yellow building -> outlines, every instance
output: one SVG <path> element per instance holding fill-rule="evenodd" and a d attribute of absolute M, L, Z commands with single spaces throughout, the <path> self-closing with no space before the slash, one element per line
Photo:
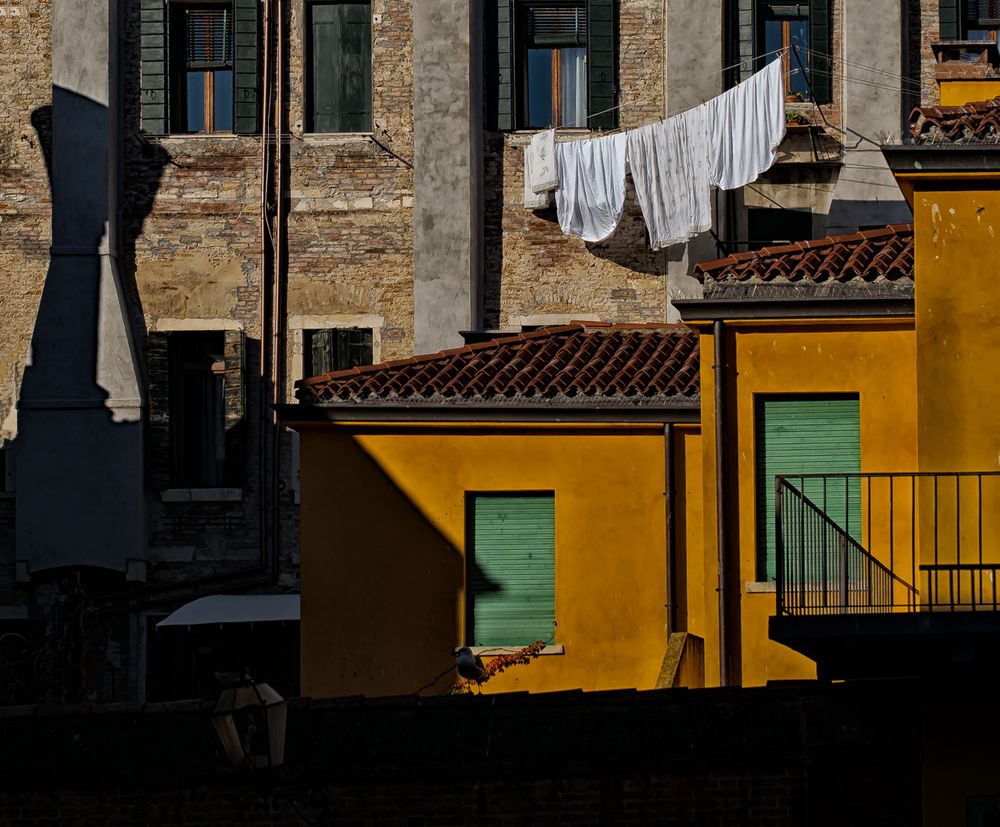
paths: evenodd
<path fill-rule="evenodd" d="M 701 544 L 697 337 L 681 326 L 575 324 L 478 344 L 440 354 L 336 373 L 302 383 L 299 396 L 310 402 L 283 411 L 285 420 L 300 432 L 302 507 L 302 691 L 312 696 L 441 693 L 455 684 L 455 649 L 469 643 L 485 660 L 541 639 L 546 647 L 535 661 L 491 679 L 483 691 L 605 689 L 702 682 L 696 641 L 681 664 L 684 637 L 675 638 L 675 655 L 666 659 L 668 635 L 683 628 L 690 589 L 669 585 L 685 583 L 701 594 L 705 574 L 697 549 Z"/>

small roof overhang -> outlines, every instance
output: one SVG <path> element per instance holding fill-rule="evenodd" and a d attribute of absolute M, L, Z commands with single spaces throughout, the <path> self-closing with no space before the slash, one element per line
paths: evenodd
<path fill-rule="evenodd" d="M 946 181 L 962 187 L 979 185 L 983 189 L 994 189 L 1000 186 L 1000 144 L 971 143 L 967 144 L 937 143 L 886 145 L 881 147 L 883 155 L 903 195 L 912 209 L 914 191 L 940 185 Z"/>
<path fill-rule="evenodd" d="M 158 629 L 162 627 L 189 627 L 199 625 L 219 625 L 223 624 L 300 621 L 300 594 L 276 594 L 271 595 L 215 595 L 200 598 L 182 606 L 156 625 Z"/>
<path fill-rule="evenodd" d="M 816 298 L 713 299 L 675 300 L 673 303 L 685 322 L 693 326 L 705 322 L 735 320 L 800 320 L 853 318 L 901 318 L 912 317 L 914 313 L 914 298 L 892 297 L 833 297 L 825 296 Z"/>

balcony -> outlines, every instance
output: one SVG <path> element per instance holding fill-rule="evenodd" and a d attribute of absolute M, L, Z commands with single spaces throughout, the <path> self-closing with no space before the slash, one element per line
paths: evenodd
<path fill-rule="evenodd" d="M 1000 472 L 958 472 L 950 473 L 793 475 L 776 477 L 775 518 L 776 615 L 770 619 L 770 637 L 815 660 L 821 678 L 916 676 L 941 669 L 980 670 L 1000 664 L 1000 618 L 997 580 L 1000 573 Z"/>

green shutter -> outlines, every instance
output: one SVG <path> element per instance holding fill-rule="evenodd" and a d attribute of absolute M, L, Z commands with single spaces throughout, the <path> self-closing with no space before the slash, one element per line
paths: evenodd
<path fill-rule="evenodd" d="M 526 495 L 471 495 L 468 502 L 469 536 L 468 560 L 469 642 L 477 646 L 525 646 L 538 640 L 551 641 L 554 635 L 555 597 L 555 529 L 554 496 L 550 494 Z"/>
<path fill-rule="evenodd" d="M 738 0 L 737 7 L 737 25 L 736 40 L 739 65 L 737 78 L 741 82 L 749 78 L 755 70 L 754 53 L 755 32 L 753 0 Z"/>
<path fill-rule="evenodd" d="M 140 11 L 141 87 L 141 112 L 142 130 L 152 134 L 165 134 L 168 130 L 167 103 L 167 49 L 168 29 L 167 6 L 164 0 L 141 0 Z"/>
<path fill-rule="evenodd" d="M 234 0 L 235 44 L 234 69 L 234 107 L 233 130 L 239 134 L 254 134 L 259 132 L 259 97 L 258 92 L 260 84 L 258 61 L 259 42 L 258 0 Z"/>
<path fill-rule="evenodd" d="M 245 372 L 245 333 L 241 330 L 224 332 L 224 379 L 223 383 L 225 446 L 224 475 L 226 487 L 242 487 L 245 480 L 246 450 L 247 439 L 246 435 Z"/>
<path fill-rule="evenodd" d="M 514 40 L 513 31 L 514 13 L 512 0 L 497 0 L 495 26 L 495 51 L 490 69 L 493 74 L 488 90 L 488 100 L 491 108 L 489 124 L 499 130 L 514 130 Z"/>
<path fill-rule="evenodd" d="M 939 0 L 939 24 L 940 30 L 939 35 L 941 41 L 961 39 L 961 0 Z"/>
<path fill-rule="evenodd" d="M 829 0 L 809 0 L 809 36 L 811 53 L 809 57 L 811 89 L 817 103 L 826 103 L 832 101 L 832 88 L 831 33 Z"/>
<path fill-rule="evenodd" d="M 148 332 L 146 352 L 147 360 L 149 414 L 148 441 L 148 453 L 150 482 L 153 489 L 159 491 L 170 487 L 172 461 L 171 452 L 170 397 L 169 389 L 170 379 L 169 333 Z"/>
<path fill-rule="evenodd" d="M 756 482 L 758 557 L 759 579 L 770 580 L 775 577 L 775 541 L 774 504 L 776 475 L 854 473 L 860 472 L 860 413 L 858 397 L 798 398 L 762 398 L 756 400 Z M 861 504 L 859 481 L 853 478 L 848 483 L 816 480 L 807 481 L 804 493 L 837 524 L 856 538 L 860 537 Z"/>
<path fill-rule="evenodd" d="M 371 131 L 372 118 L 371 3 L 316 3 L 311 6 L 311 131 L 335 133 Z"/>
<path fill-rule="evenodd" d="M 588 48 L 587 52 L 588 96 L 588 125 L 595 129 L 611 129 L 617 125 L 616 95 L 615 74 L 616 65 L 615 52 L 615 0 L 588 0 Z"/>

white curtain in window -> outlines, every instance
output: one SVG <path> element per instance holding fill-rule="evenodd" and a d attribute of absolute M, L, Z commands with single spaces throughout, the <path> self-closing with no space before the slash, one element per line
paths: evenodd
<path fill-rule="evenodd" d="M 561 103 L 560 126 L 586 128 L 586 97 L 587 91 L 585 53 L 585 48 L 564 48 L 560 49 Z"/>

